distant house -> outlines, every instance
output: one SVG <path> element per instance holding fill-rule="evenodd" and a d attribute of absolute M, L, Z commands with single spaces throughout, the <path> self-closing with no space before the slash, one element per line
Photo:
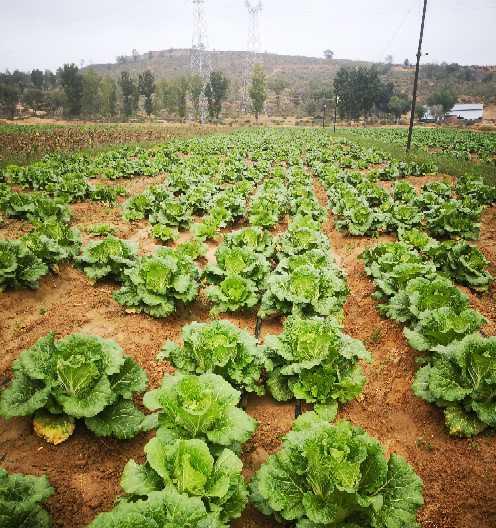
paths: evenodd
<path fill-rule="evenodd" d="M 420 120 L 423 122 L 436 122 L 437 119 L 436 118 L 431 112 L 431 108 L 427 106 L 426 111 Z"/>
<path fill-rule="evenodd" d="M 454 118 L 469 121 L 473 121 L 482 120 L 483 116 L 483 104 L 475 103 L 470 103 L 468 104 L 456 104 L 447 114 L 447 118 Z"/>

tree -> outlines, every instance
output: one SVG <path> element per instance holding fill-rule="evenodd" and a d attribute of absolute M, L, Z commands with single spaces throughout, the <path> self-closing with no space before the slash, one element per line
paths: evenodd
<path fill-rule="evenodd" d="M 38 69 L 34 69 L 31 73 L 31 81 L 34 87 L 40 90 L 43 88 L 44 79 L 44 75 L 42 71 Z"/>
<path fill-rule="evenodd" d="M 186 119 L 187 107 L 187 96 L 189 89 L 189 80 L 187 76 L 182 76 L 175 80 L 172 87 L 174 95 L 175 103 L 175 107 L 177 115 L 182 119 Z"/>
<path fill-rule="evenodd" d="M 391 54 L 387 54 L 389 55 L 386 55 L 385 59 L 385 63 L 387 64 L 391 64 L 392 66 L 393 60 L 393 56 Z"/>
<path fill-rule="evenodd" d="M 200 117 L 200 98 L 202 93 L 203 87 L 203 82 L 201 77 L 197 74 L 191 76 L 189 84 L 190 94 L 194 112 L 195 118 L 198 121 Z"/>
<path fill-rule="evenodd" d="M 266 78 L 264 68 L 258 64 L 254 66 L 251 84 L 249 91 L 249 95 L 251 99 L 252 103 L 253 113 L 254 111 L 256 119 L 258 122 L 259 115 L 263 110 L 265 102 L 267 96 L 266 89 Z"/>
<path fill-rule="evenodd" d="M 451 110 L 457 101 L 457 97 L 453 91 L 446 87 L 445 87 L 440 90 L 432 94 L 427 101 L 429 105 L 440 105 L 443 110 L 444 115 Z"/>
<path fill-rule="evenodd" d="M 222 72 L 218 71 L 211 71 L 210 78 L 205 90 L 205 95 L 207 99 L 209 116 L 211 120 L 219 118 L 222 108 L 222 104 L 226 97 L 229 84 L 228 80 Z"/>
<path fill-rule="evenodd" d="M 104 77 L 100 82 L 99 91 L 99 96 L 101 108 L 101 112 L 103 116 L 111 117 L 115 116 L 117 112 L 117 87 L 115 82 L 112 78 L 108 77 Z"/>
<path fill-rule="evenodd" d="M 119 80 L 119 85 L 122 93 L 123 101 L 123 111 L 126 118 L 128 118 L 133 113 L 134 107 L 134 94 L 136 90 L 135 82 L 127 71 L 122 71 L 121 76 Z"/>
<path fill-rule="evenodd" d="M 398 121 L 404 113 L 407 112 L 410 106 L 410 102 L 405 95 L 393 95 L 390 99 L 388 104 L 388 108 L 390 112 L 394 115 Z"/>
<path fill-rule="evenodd" d="M 134 49 L 132 51 L 132 55 L 134 62 L 137 62 L 138 58 L 139 58 L 139 54 L 138 50 Z"/>
<path fill-rule="evenodd" d="M 63 89 L 57 89 L 51 90 L 45 93 L 44 97 L 44 101 L 45 107 L 49 112 L 54 113 L 59 111 L 65 106 L 66 100 Z"/>
<path fill-rule="evenodd" d="M 159 80 L 156 84 L 156 92 L 155 105 L 158 111 L 164 109 L 169 113 L 176 113 L 176 97 L 174 87 L 174 81 L 163 80 Z"/>
<path fill-rule="evenodd" d="M 0 83 L 0 106 L 5 113 L 12 119 L 15 115 L 16 110 L 16 106 L 19 98 L 19 90 L 14 84 Z"/>
<path fill-rule="evenodd" d="M 403 63 L 404 67 L 408 67 L 410 66 L 410 62 L 408 58 L 406 58 Z"/>
<path fill-rule="evenodd" d="M 373 66 L 369 68 L 363 66 L 356 68 L 341 68 L 338 72 L 334 80 L 334 87 L 336 95 L 339 97 L 339 109 L 340 117 L 344 118 L 357 119 L 361 116 L 368 116 L 376 103 L 380 103 L 384 98 L 384 93 L 387 88 L 379 77 L 377 69 Z"/>
<path fill-rule="evenodd" d="M 66 113 L 70 116 L 79 116 L 81 113 L 81 104 L 83 89 L 82 77 L 77 66 L 73 63 L 71 64 L 65 64 L 63 68 L 60 71 L 61 83 L 66 97 L 67 107 L 64 108 Z"/>
<path fill-rule="evenodd" d="M 332 60 L 334 56 L 334 51 L 330 50 L 332 49 L 327 49 L 323 52 L 326 60 Z"/>
<path fill-rule="evenodd" d="M 139 75 L 139 93 L 145 97 L 145 101 L 144 106 L 145 112 L 150 116 L 153 110 L 153 105 L 152 98 L 155 91 L 155 82 L 153 74 L 150 70 L 146 70 L 144 73 Z"/>
<path fill-rule="evenodd" d="M 22 101 L 24 105 L 35 110 L 39 110 L 43 104 L 44 100 L 44 94 L 42 90 L 37 88 L 30 88 L 25 90 L 22 97 Z"/>
<path fill-rule="evenodd" d="M 432 115 L 436 120 L 437 121 L 443 118 L 445 114 L 445 112 L 442 105 L 438 104 L 433 104 L 435 105 L 431 106 L 430 111 Z"/>
<path fill-rule="evenodd" d="M 57 85 L 57 76 L 50 70 L 45 70 L 45 74 L 43 77 L 43 89 L 46 90 L 53 90 Z"/>
<path fill-rule="evenodd" d="M 281 97 L 282 93 L 289 87 L 288 81 L 282 78 L 271 78 L 268 84 L 270 89 L 275 93 L 276 97 L 276 102 L 277 110 L 280 111 L 280 107 Z"/>
<path fill-rule="evenodd" d="M 382 83 L 374 103 L 375 104 L 375 108 L 378 113 L 383 113 L 385 114 L 389 112 L 389 103 L 391 98 L 394 94 L 394 82 L 389 82 L 387 83 Z"/>
<path fill-rule="evenodd" d="M 416 106 L 415 113 L 416 118 L 420 121 L 426 113 L 427 111 L 427 107 L 421 104 Z"/>
<path fill-rule="evenodd" d="M 82 89 L 81 110 L 84 115 L 91 116 L 95 116 L 101 112 L 101 108 L 100 93 L 99 89 L 101 80 L 100 76 L 93 70 L 89 69 L 84 72 L 82 76 Z"/>

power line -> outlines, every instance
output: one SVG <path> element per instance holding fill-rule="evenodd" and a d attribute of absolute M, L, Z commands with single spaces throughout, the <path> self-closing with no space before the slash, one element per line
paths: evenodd
<path fill-rule="evenodd" d="M 386 52 L 390 50 L 390 47 L 396 38 L 403 27 L 415 6 L 418 0 L 413 0 L 408 10 L 397 28 L 394 32 L 390 40 L 385 47 L 381 54 L 381 58 L 383 57 Z"/>

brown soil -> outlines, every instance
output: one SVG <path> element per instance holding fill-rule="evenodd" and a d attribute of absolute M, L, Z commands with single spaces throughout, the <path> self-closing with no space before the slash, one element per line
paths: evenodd
<path fill-rule="evenodd" d="M 413 396 L 410 386 L 415 370 L 415 355 L 406 343 L 400 326 L 379 316 L 372 298 L 373 285 L 364 273 L 363 264 L 357 257 L 363 249 L 377 243 L 377 239 L 348 237 L 334 230 L 333 219 L 329 218 L 325 228 L 339 263 L 347 272 L 351 293 L 345 307 L 345 329 L 351 335 L 364 341 L 373 354 L 374 363 L 365 366 L 368 382 L 361 397 L 344 408 L 339 415 L 356 423 L 381 440 L 389 452 L 396 451 L 405 456 L 424 480 L 425 505 L 418 517 L 423 528 L 494 528 L 496 524 L 496 448 L 494 436 L 483 435 L 473 440 L 461 440 L 447 437 L 440 410 Z M 110 297 L 115 286 L 108 284 L 91 285 L 83 274 L 70 265 L 62 266 L 59 274 L 46 277 L 38 290 L 9 292 L 0 295 L 0 345 L 4 353 L 0 356 L 0 385 L 8 380 L 12 361 L 26 348 L 51 330 L 60 336 L 81 331 L 116 340 L 148 372 L 151 387 L 156 387 L 170 367 L 156 362 L 155 357 L 164 341 L 170 339 L 179 341 L 182 326 L 193 320 L 204 321 L 208 319 L 208 305 L 201 301 L 165 320 L 156 320 L 144 315 L 129 315 Z M 33 435 L 29 418 L 18 418 L 7 422 L 0 420 L 0 463 L 9 471 L 37 474 L 46 473 L 57 492 L 47 503 L 57 528 L 78 528 L 86 525 L 100 512 L 110 509 L 119 492 L 119 479 L 127 459 L 143 460 L 143 447 L 151 435 L 143 435 L 129 442 L 95 438 L 79 423 L 74 436 L 55 448 Z M 245 445 L 243 456 L 246 477 L 250 477 L 268 455 L 278 449 L 283 435 L 290 429 L 294 415 L 293 404 L 277 404 L 270 398 L 249 397 L 247 411 L 259 421 L 259 427 L 252 440 Z M 118 235 L 139 241 L 141 251 L 149 251 L 155 242 L 149 239 L 147 223 L 132 225 L 122 221 L 119 211 L 96 204 L 79 204 L 74 206 L 74 223 L 79 226 L 99 222 L 109 222 L 118 226 Z M 496 207 L 484 214 L 480 246 L 496 269 Z M 486 331 L 494 335 L 496 322 L 496 286 L 482 297 L 471 296 L 474 303 L 490 320 Z M 277 525 L 249 507 L 241 519 L 233 524 L 236 528 L 269 528 Z M 255 315 L 229 315 L 225 318 L 254 333 Z M 282 331 L 280 319 L 263 322 L 262 336 Z M 12 236 L 20 231 L 21 223 L 9 221 L 0 231 L 0 236 Z M 146 177 L 125 184 L 132 193 L 138 192 L 151 182 Z M 320 184 L 315 185 L 321 203 L 327 202 Z"/>

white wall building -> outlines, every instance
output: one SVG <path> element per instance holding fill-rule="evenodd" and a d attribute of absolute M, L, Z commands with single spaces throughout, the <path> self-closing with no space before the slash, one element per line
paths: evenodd
<path fill-rule="evenodd" d="M 475 103 L 471 103 L 467 104 L 457 104 L 447 113 L 447 117 L 456 117 L 457 119 L 461 119 L 471 121 L 482 120 L 483 116 L 483 104 Z"/>

